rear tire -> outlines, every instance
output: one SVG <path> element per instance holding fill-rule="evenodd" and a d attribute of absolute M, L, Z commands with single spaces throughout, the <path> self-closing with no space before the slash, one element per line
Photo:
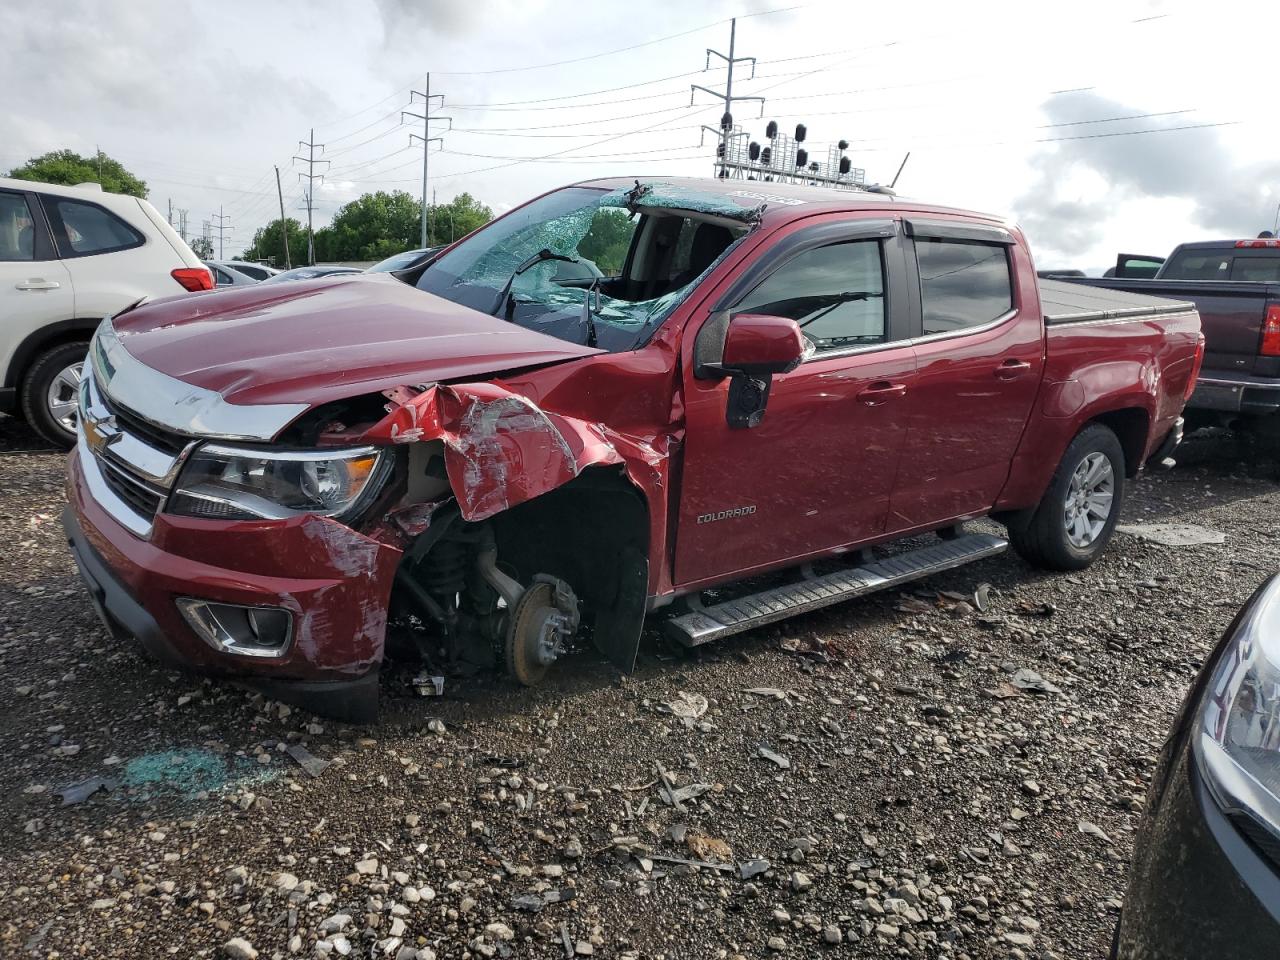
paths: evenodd
<path fill-rule="evenodd" d="M 1095 561 L 1109 542 L 1123 505 L 1125 477 L 1125 457 L 1118 438 L 1108 427 L 1095 423 L 1085 427 L 1069 445 L 1041 501 L 1033 511 L 1010 518 L 1007 524 L 1011 545 L 1030 565 L 1044 569 L 1062 571 L 1085 569 Z"/>
<path fill-rule="evenodd" d="M 75 422 L 80 374 L 87 355 L 88 345 L 85 341 L 58 345 L 38 355 L 28 370 L 21 388 L 21 405 L 26 420 L 42 437 L 59 448 L 68 449 L 75 444 L 76 437 Z"/>

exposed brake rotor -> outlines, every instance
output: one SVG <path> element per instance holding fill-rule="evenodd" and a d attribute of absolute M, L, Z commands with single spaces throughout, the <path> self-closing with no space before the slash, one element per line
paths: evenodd
<path fill-rule="evenodd" d="M 571 587 L 563 581 L 546 575 L 537 575 L 530 587 L 523 592 L 509 616 L 505 642 L 507 672 L 524 686 L 533 686 L 542 680 L 551 664 L 565 652 L 568 642 L 577 630 L 580 619 L 578 601 Z"/>

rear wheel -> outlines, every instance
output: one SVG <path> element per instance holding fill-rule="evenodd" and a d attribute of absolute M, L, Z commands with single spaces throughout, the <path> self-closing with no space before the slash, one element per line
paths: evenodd
<path fill-rule="evenodd" d="M 1109 428 L 1100 424 L 1091 424 L 1081 431 L 1068 447 L 1040 503 L 1030 514 L 1009 519 L 1007 524 L 1013 548 L 1032 566 L 1055 570 L 1076 570 L 1086 568 L 1101 554 L 1112 534 L 1122 508 L 1125 477 L 1125 459 L 1119 440 Z"/>
<path fill-rule="evenodd" d="M 65 449 L 69 448 L 75 443 L 79 386 L 89 344 L 82 342 L 74 342 L 54 347 L 37 356 L 27 373 L 21 392 L 22 409 L 29 424 L 44 438 L 55 445 Z"/>

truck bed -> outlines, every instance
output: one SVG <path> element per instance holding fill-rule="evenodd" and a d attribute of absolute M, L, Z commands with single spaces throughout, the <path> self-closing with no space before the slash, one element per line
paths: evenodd
<path fill-rule="evenodd" d="M 1190 312 L 1197 310 L 1195 304 L 1186 301 L 1088 286 L 1072 281 L 1041 280 L 1039 284 L 1045 324 L 1075 323 L 1101 320 L 1134 318 Z"/>

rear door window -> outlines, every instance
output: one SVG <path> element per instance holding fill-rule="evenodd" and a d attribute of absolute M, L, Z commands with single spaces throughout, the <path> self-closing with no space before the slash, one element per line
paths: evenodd
<path fill-rule="evenodd" d="M 145 241 L 141 234 L 119 217 L 97 204 L 64 197 L 43 196 L 42 201 L 51 224 L 60 255 L 65 258 L 108 253 L 142 245 Z"/>
<path fill-rule="evenodd" d="M 1012 308 L 1012 284 L 1007 249 L 1004 245 L 964 240 L 917 238 L 915 242 L 921 289 L 921 304 L 924 335 L 954 332 L 987 324 L 1008 313 Z"/>
<path fill-rule="evenodd" d="M 35 222 L 24 196 L 17 193 L 0 192 L 0 261 L 30 261 L 35 259 Z"/>
<path fill-rule="evenodd" d="M 734 313 L 754 313 L 785 317 L 795 320 L 818 354 L 852 347 L 886 342 L 886 329 L 884 269 L 880 243 L 874 239 L 839 243 L 808 250 L 788 261 L 766 278 L 734 308 Z"/>

